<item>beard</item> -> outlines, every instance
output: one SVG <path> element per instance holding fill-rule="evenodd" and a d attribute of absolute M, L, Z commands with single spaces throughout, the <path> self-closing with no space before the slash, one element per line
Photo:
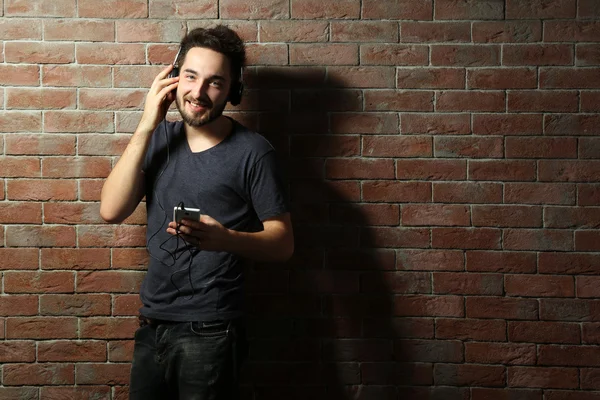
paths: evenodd
<path fill-rule="evenodd" d="M 197 113 L 190 112 L 185 109 L 185 101 L 191 101 L 198 102 L 194 99 L 181 98 L 183 99 L 176 98 L 176 105 L 181 115 L 184 122 L 190 126 L 195 127 L 200 127 L 214 121 L 221 116 L 226 106 L 227 100 L 221 103 L 215 104 L 208 99 L 199 101 L 206 109 L 205 111 Z"/>

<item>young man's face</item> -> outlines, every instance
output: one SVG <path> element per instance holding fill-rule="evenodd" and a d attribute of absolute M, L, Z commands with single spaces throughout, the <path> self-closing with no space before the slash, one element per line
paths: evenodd
<path fill-rule="evenodd" d="M 190 126 L 199 127 L 215 120 L 221 115 L 226 105 L 231 85 L 230 63 L 225 55 L 206 48 L 194 47 L 188 51 L 180 68 L 180 78 L 177 90 L 176 103 L 184 121 Z"/>

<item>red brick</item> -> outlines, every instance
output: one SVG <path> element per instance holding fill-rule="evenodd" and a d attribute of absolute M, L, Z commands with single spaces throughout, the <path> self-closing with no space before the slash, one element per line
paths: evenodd
<path fill-rule="evenodd" d="M 551 183 L 506 183 L 504 186 L 504 200 L 506 203 L 527 204 L 538 204 L 549 205 L 553 204 L 564 205 L 575 205 L 576 194 L 576 186 L 571 184 Z"/>
<path fill-rule="evenodd" d="M 44 339 L 48 340 L 67 339 L 77 338 L 77 318 L 62 317 L 58 318 L 52 317 L 31 317 L 27 318 L 8 318 L 6 321 L 6 339 Z"/>
<path fill-rule="evenodd" d="M 600 115 L 590 114 L 573 115 L 565 114 L 554 114 L 545 116 L 544 126 L 546 135 L 572 135 L 583 136 L 596 135 L 600 134 L 600 130 L 599 126 L 600 120 Z"/>
<path fill-rule="evenodd" d="M 436 250 L 429 249 L 425 250 L 397 250 L 397 262 L 396 269 L 401 270 L 436 271 L 462 271 L 464 268 L 464 257 L 461 251 L 445 250 Z"/>
<path fill-rule="evenodd" d="M 600 208 L 581 208 L 559 207 L 548 207 L 545 211 L 544 219 L 546 227 L 553 228 L 596 228 L 600 227 Z"/>
<path fill-rule="evenodd" d="M 467 22 L 420 22 L 401 22 L 401 33 L 400 42 L 426 43 L 433 42 L 470 42 L 471 34 L 471 24 Z"/>
<path fill-rule="evenodd" d="M 106 294 L 102 295 L 78 295 L 71 294 L 67 295 L 46 295 L 40 296 L 40 312 L 42 315 L 55 316 L 77 316 L 81 317 L 90 316 L 110 315 L 111 311 L 111 300 L 110 295 Z"/>
<path fill-rule="evenodd" d="M 413 248 L 425 248 L 429 246 L 430 239 L 429 230 L 425 229 L 416 229 L 388 227 L 374 227 L 376 228 L 363 229 L 361 234 L 360 241 L 364 247 L 379 247 L 390 248 L 388 247 L 404 248 L 408 247 Z"/>
<path fill-rule="evenodd" d="M 474 364 L 436 364 L 434 368 L 434 381 L 436 385 L 478 386 L 504 387 L 505 383 L 505 376 L 506 372 L 504 366 L 485 366 Z"/>
<path fill-rule="evenodd" d="M 536 273 L 536 253 L 516 252 L 500 251 L 496 252 L 484 251 L 466 251 L 466 270 L 470 272 L 487 272 L 510 273 Z"/>
<path fill-rule="evenodd" d="M 329 27 L 328 22 L 310 21 L 284 21 L 273 20 L 269 21 L 261 21 L 259 30 L 261 42 L 324 42 L 328 41 Z"/>
<path fill-rule="evenodd" d="M 401 130 L 403 134 L 437 134 L 466 135 L 471 133 L 470 122 L 470 114 L 433 114 L 429 113 L 425 114 L 404 113 L 401 118 Z"/>
<path fill-rule="evenodd" d="M 4 316 L 33 316 L 38 314 L 38 308 L 39 308 L 37 296 L 23 295 L 4 295 L 0 297 L 0 313 Z"/>
<path fill-rule="evenodd" d="M 5 224 L 41 224 L 42 220 L 42 214 L 41 203 L 4 202 L 3 203 L 0 209 L 0 223 Z"/>
<path fill-rule="evenodd" d="M 59 226 L 8 226 L 6 229 L 6 245 L 10 247 L 71 247 L 75 246 L 75 231 L 73 227 Z"/>
<path fill-rule="evenodd" d="M 142 305 L 139 294 L 131 295 L 125 294 L 127 295 L 118 295 L 114 296 L 113 303 L 113 316 L 137 316 Z"/>
<path fill-rule="evenodd" d="M 4 293 L 72 293 L 74 290 L 74 277 L 72 273 L 68 272 L 37 272 L 30 271 L 26 272 L 4 272 Z"/>
<path fill-rule="evenodd" d="M 500 112 L 505 110 L 505 93 L 497 91 L 443 91 L 438 94 L 436 101 L 436 111 L 448 111 L 459 112 L 463 111 L 486 112 Z"/>
<path fill-rule="evenodd" d="M 579 104 L 578 93 L 573 91 L 547 91 L 538 90 L 536 91 L 512 91 L 508 93 L 508 111 L 533 112 L 574 112 L 578 110 Z"/>
<path fill-rule="evenodd" d="M 3 261 L 0 264 L 0 270 L 25 270 L 38 269 L 39 263 L 39 250 L 33 248 L 29 249 L 25 248 L 0 248 L 0 259 Z"/>
<path fill-rule="evenodd" d="M 41 388 L 41 395 L 40 400 L 88 400 L 92 399 L 97 400 L 111 400 L 111 388 L 107 386 L 88 386 L 66 387 L 57 387 L 47 386 Z"/>
<path fill-rule="evenodd" d="M 560 88 L 568 88 L 587 89 L 591 88 L 595 89 L 600 88 L 600 80 L 598 76 L 600 72 L 600 68 L 571 69 L 555 68 L 542 68 L 540 71 L 540 88 L 547 88 L 551 89 Z"/>
<path fill-rule="evenodd" d="M 504 19 L 504 1 L 500 0 L 467 1 L 459 0 L 437 0 L 435 3 L 435 17 L 440 20 L 451 19 Z"/>
<path fill-rule="evenodd" d="M 582 298 L 596 298 L 600 297 L 600 290 L 598 289 L 600 286 L 600 280 L 596 277 L 576 277 L 577 297 Z"/>
<path fill-rule="evenodd" d="M 137 293 L 144 277 L 146 273 L 139 271 L 134 272 L 118 271 L 91 271 L 87 272 L 77 272 L 77 292 L 81 293 L 98 292 L 121 293 Z"/>
<path fill-rule="evenodd" d="M 338 204 L 330 206 L 330 217 L 332 222 L 348 225 L 359 225 L 380 226 L 397 226 L 399 223 L 399 217 L 400 213 L 398 205 L 378 204 L 366 204 L 362 205 L 346 204 Z"/>
<path fill-rule="evenodd" d="M 501 231 L 497 229 L 481 228 L 432 228 L 432 248 L 439 248 L 474 249 L 499 249 L 501 245 Z"/>
<path fill-rule="evenodd" d="M 404 89 L 465 89 L 465 70 L 461 68 L 399 68 L 397 71 L 397 82 L 396 87 Z"/>
<path fill-rule="evenodd" d="M 493 364 L 520 365 L 535 365 L 536 361 L 536 346 L 532 344 L 498 343 L 487 343 L 469 342 L 465 344 L 465 361 L 470 363 Z"/>
<path fill-rule="evenodd" d="M 167 20 L 163 21 L 132 20 L 128 21 L 116 20 L 116 41 L 124 43 L 129 42 L 177 42 L 185 35 L 186 31 L 185 23 L 177 21 L 171 21 Z"/>
<path fill-rule="evenodd" d="M 383 21 L 354 21 L 342 22 L 332 21 L 330 27 L 330 41 L 335 42 L 359 42 L 363 43 L 368 42 L 398 42 L 399 36 L 399 27 L 397 22 Z"/>
<path fill-rule="evenodd" d="M 509 341 L 514 342 L 543 343 L 569 343 L 576 344 L 581 343 L 580 336 L 580 328 L 578 324 L 572 323 L 554 322 L 534 321 L 530 322 L 526 321 L 520 321 L 518 322 L 509 322 L 508 329 Z"/>
<path fill-rule="evenodd" d="M 364 67 L 329 67 L 326 82 L 329 86 L 334 87 L 372 88 L 394 88 L 396 84 L 395 76 L 396 72 L 394 68 L 388 67 Z"/>
<path fill-rule="evenodd" d="M 163 69 L 164 65 L 153 65 L 149 66 L 145 65 L 126 65 L 122 66 L 114 66 L 114 88 L 129 88 L 150 87 L 156 75 Z M 170 57 L 168 62 L 171 62 L 176 53 L 169 53 Z M 105 93 L 119 93 L 118 91 L 112 90 L 106 90 Z M 97 90 L 90 90 L 89 93 L 100 92 Z"/>
<path fill-rule="evenodd" d="M 432 20 L 433 11 L 432 0 L 362 0 L 362 19 L 387 19 L 410 20 Z"/>
<path fill-rule="evenodd" d="M 76 4 L 76 0 L 59 0 L 51 2 L 32 2 L 25 0 L 4 0 L 5 16 L 23 16 L 46 17 L 75 17 Z"/>
<path fill-rule="evenodd" d="M 34 362 L 36 358 L 36 352 L 35 343 L 31 341 L 5 341 L 0 344 L 0 361 L 3 363 L 17 363 Z M 2 394 L 0 391 L 0 397 Z"/>
<path fill-rule="evenodd" d="M 551 276 L 529 275 L 507 275 L 505 278 L 505 290 L 507 296 L 530 297 L 572 297 L 575 295 L 573 278 L 565 276 Z"/>
<path fill-rule="evenodd" d="M 502 275 L 498 274 L 453 273 L 433 273 L 433 292 L 438 294 L 475 295 L 494 295 L 498 296 L 503 294 L 503 280 Z"/>
<path fill-rule="evenodd" d="M 576 275 L 585 274 L 596 274 L 600 273 L 600 255 L 595 254 L 577 253 L 558 253 L 548 252 L 548 253 L 539 253 L 539 273 L 548 274 L 572 274 Z"/>
<path fill-rule="evenodd" d="M 428 65 L 428 47 L 424 45 L 388 44 L 365 44 L 360 46 L 360 65 L 381 65 L 404 66 L 423 66 Z"/>
<path fill-rule="evenodd" d="M 534 299 L 518 299 L 503 297 L 473 297 L 466 297 L 466 316 L 470 318 L 495 319 L 528 320 L 534 320 L 538 318 L 538 301 Z"/>
<path fill-rule="evenodd" d="M 455 339 L 468 341 L 472 340 L 489 341 L 506 341 L 506 322 L 498 320 L 485 320 L 463 319 L 446 319 L 440 318 L 436 320 L 436 339 Z"/>
<path fill-rule="evenodd" d="M 584 182 L 593 182 L 600 172 L 600 161 L 564 161 L 544 160 L 539 162 L 538 179 L 541 181 L 566 181 L 575 182 L 579 181 Z"/>
<path fill-rule="evenodd" d="M 584 42 L 596 42 L 600 41 L 600 23 L 596 21 L 558 20 L 552 21 L 544 21 L 544 36 L 543 40 L 546 42 L 563 42 L 567 41 Z"/>
<path fill-rule="evenodd" d="M 530 68 L 480 68 L 482 69 L 471 70 L 467 71 L 467 87 L 470 89 L 513 89 L 526 88 L 530 89 L 537 88 L 537 70 Z"/>
<path fill-rule="evenodd" d="M 524 400 L 542 400 L 543 395 L 541 390 L 517 389 L 499 389 L 477 388 L 471 388 L 471 400 L 509 400 L 513 399 Z"/>
<path fill-rule="evenodd" d="M 79 196 L 79 200 L 84 201 L 99 201 L 102 187 L 104 183 L 104 179 L 78 179 L 80 192 Z"/>
<path fill-rule="evenodd" d="M 474 160 L 469 162 L 469 180 L 489 180 L 512 181 L 531 181 L 535 180 L 536 174 L 536 164 L 532 161 L 510 160 L 484 161 Z"/>
<path fill-rule="evenodd" d="M 502 135 L 506 136 L 511 135 L 541 135 L 543 131 L 543 114 L 473 114 L 473 134 L 478 135 Z"/>
<path fill-rule="evenodd" d="M 600 350 L 599 346 L 572 346 L 564 345 L 560 346 L 554 345 L 542 345 L 539 347 L 538 362 L 541 365 L 564 366 L 582 367 L 583 366 L 596 367 L 600 366 L 598 354 Z"/>
<path fill-rule="evenodd" d="M 532 137 L 525 138 L 521 137 L 510 137 L 506 139 L 506 158 L 513 158 L 577 158 L 577 138 L 564 138 Z"/>
<path fill-rule="evenodd" d="M 99 211 L 100 204 L 96 203 L 48 203 L 44 205 L 44 222 L 54 224 L 99 224 L 103 222 L 100 216 Z"/>
<path fill-rule="evenodd" d="M 540 299 L 540 319 L 542 320 L 568 322 L 569 321 L 577 322 L 584 321 L 600 321 L 600 302 L 595 300 L 565 299 Z"/>
<path fill-rule="evenodd" d="M 600 251 L 600 232 L 596 231 L 575 231 L 575 251 Z"/>
<path fill-rule="evenodd" d="M 417 362 L 463 362 L 463 342 L 455 340 L 395 340 L 395 347 L 397 355 L 396 358 L 404 362 L 408 362 L 412 361 Z"/>
<path fill-rule="evenodd" d="M 571 0 L 553 0 L 549 1 L 539 0 L 524 2 L 517 0 L 507 0 L 506 5 L 506 19 L 543 19 L 566 18 L 575 18 L 577 15 L 577 6 L 575 1 Z"/>
<path fill-rule="evenodd" d="M 78 178 L 80 177 L 103 178 L 109 175 L 111 167 L 111 161 L 109 158 L 93 157 L 84 157 L 48 157 L 42 160 L 42 176 L 51 178 L 66 177 Z"/>
<path fill-rule="evenodd" d="M 355 44 L 290 44 L 289 53 L 289 60 L 290 65 L 358 65 L 359 61 L 358 48 Z"/>
<path fill-rule="evenodd" d="M 45 179 L 41 180 L 27 179 L 21 180 L 11 180 L 7 182 L 7 198 L 13 200 L 39 201 L 58 200 L 75 200 L 77 197 L 77 184 L 75 181 L 61 180 L 49 180 Z"/>
<path fill-rule="evenodd" d="M 218 18 L 218 3 L 206 0 L 179 3 L 168 0 L 154 0 L 149 3 L 149 17 L 152 18 L 164 19 L 169 18 L 192 19 L 214 18 Z"/>
<path fill-rule="evenodd" d="M 79 385 L 123 385 L 129 383 L 129 376 L 131 365 L 127 363 L 123 364 L 118 363 L 110 364 L 92 364 L 80 363 L 76 365 L 75 376 L 75 383 Z"/>
<path fill-rule="evenodd" d="M 44 22 L 44 40 L 48 41 L 52 41 L 56 40 L 61 41 L 103 41 L 110 42 L 115 40 L 115 27 L 113 22 L 107 21 L 81 20 L 62 19 L 58 20 L 49 19 Z"/>
<path fill-rule="evenodd" d="M 400 158 L 411 157 L 430 157 L 432 154 L 432 145 L 430 137 L 412 136 L 368 136 L 362 138 L 362 151 L 363 157 L 396 157 Z"/>
<path fill-rule="evenodd" d="M 146 60 L 144 45 L 136 43 L 135 44 L 105 43 L 80 43 L 76 44 L 77 60 L 78 64 L 103 64 L 107 65 L 120 64 L 144 64 Z"/>
<path fill-rule="evenodd" d="M 387 181 L 362 182 L 362 200 L 369 202 L 426 202 L 431 201 L 431 184 L 424 182 L 409 182 Z"/>
<path fill-rule="evenodd" d="M 60 65 L 44 65 L 42 68 L 42 83 L 46 86 L 54 86 L 61 87 L 65 86 L 82 87 L 107 87 L 111 86 L 112 79 L 110 66 Z M 36 82 L 39 74 L 35 74 Z"/>
<path fill-rule="evenodd" d="M 246 62 L 248 66 L 261 65 L 288 65 L 288 50 L 287 45 L 279 44 L 246 44 L 247 60 Z M 249 96 L 249 93 L 245 94 Z"/>
<path fill-rule="evenodd" d="M 143 108 L 145 98 L 146 94 L 146 90 L 110 89 L 79 89 L 79 109 L 86 110 L 139 110 Z"/>
<path fill-rule="evenodd" d="M 38 86 L 40 82 L 40 66 L 34 65 L 0 65 L 0 85 L 21 86 Z"/>
<path fill-rule="evenodd" d="M 415 294 L 422 293 L 424 294 L 431 293 L 431 277 L 429 272 L 406 272 L 376 272 L 372 273 L 368 272 L 360 275 L 360 293 L 380 293 L 385 292 L 399 294 Z M 344 282 L 341 278 L 340 282 Z M 342 273 L 347 275 L 347 272 Z"/>
<path fill-rule="evenodd" d="M 365 110 L 370 111 L 433 111 L 433 105 L 434 97 L 433 92 L 425 91 L 384 90 L 369 90 L 364 93 Z"/>
<path fill-rule="evenodd" d="M 31 133 L 32 132 L 41 132 L 42 122 L 40 111 L 4 111 L 0 117 L 0 132 L 16 133 L 21 132 Z"/>
<path fill-rule="evenodd" d="M 37 24 L 34 19 L 16 18 L 4 18 L 0 23 L 0 30 L 3 40 L 42 40 L 42 24 Z"/>
<path fill-rule="evenodd" d="M 600 368 L 591 368 L 587 369 L 581 369 L 580 375 L 581 389 L 589 389 L 596 390 L 600 389 L 599 381 L 600 375 Z"/>
<path fill-rule="evenodd" d="M 460 66 L 464 67 L 487 66 L 497 66 L 501 64 L 501 54 L 499 45 L 468 45 L 431 45 L 431 64 L 435 66 Z"/>
<path fill-rule="evenodd" d="M 38 135 L 16 134 L 12 134 L 5 138 L 6 154 L 15 155 L 75 155 L 76 136 L 71 135 L 58 135 L 46 134 Z"/>
<path fill-rule="evenodd" d="M 111 339 L 132 339 L 134 333 L 139 326 L 138 319 L 131 317 L 126 318 L 104 317 L 92 317 L 90 318 L 81 319 L 80 338 L 100 339 L 104 340 Z"/>
<path fill-rule="evenodd" d="M 321 90 L 316 90 L 296 91 L 292 93 L 292 103 L 298 111 L 312 111 L 316 110 L 325 111 L 363 111 L 363 105 L 362 92 L 358 90 L 329 90 L 325 91 Z M 312 130 L 316 128 L 311 123 Z"/>
<path fill-rule="evenodd" d="M 580 92 L 581 112 L 600 112 L 600 92 L 593 91 L 593 92 L 584 91 Z"/>
<path fill-rule="evenodd" d="M 53 341 L 51 342 L 42 342 L 38 343 L 38 361 L 45 362 L 75 362 L 98 361 L 106 361 L 106 346 L 105 342 L 95 341 Z"/>
<path fill-rule="evenodd" d="M 6 108 L 9 109 L 73 109 L 76 105 L 76 91 L 72 89 L 36 88 L 8 88 L 6 91 Z"/>
<path fill-rule="evenodd" d="M 79 155 L 112 155 L 117 156 L 122 155 L 131 137 L 130 135 L 118 135 L 112 134 L 102 135 L 92 135 L 80 137 L 79 138 L 77 143 Z"/>
<path fill-rule="evenodd" d="M 292 260 L 310 268 L 321 268 L 325 262 L 328 269 L 343 270 L 363 270 L 366 265 L 371 265 L 373 270 L 395 270 L 395 251 L 386 249 L 366 250 L 359 249 L 349 250 L 338 250 L 334 249 L 327 252 L 327 258 L 323 263 L 323 256 L 319 253 L 311 252 L 305 253 L 303 252 L 295 254 Z"/>
<path fill-rule="evenodd" d="M 148 15 L 147 1 L 143 0 L 128 0 L 125 4 L 121 4 L 118 0 L 78 0 L 78 17 L 83 18 L 146 18 Z"/>
<path fill-rule="evenodd" d="M 511 66 L 530 65 L 532 66 L 573 65 L 574 55 L 572 46 L 563 44 L 528 44 L 524 45 L 507 45 L 503 47 L 502 61 L 503 65 Z M 571 68 L 569 72 L 574 72 Z"/>
<path fill-rule="evenodd" d="M 359 0 L 341 0 L 334 3 L 328 3 L 316 0 L 307 0 L 303 1 L 291 0 L 291 19 L 360 19 L 361 5 Z M 287 2 L 286 0 L 285 9 L 287 12 Z M 229 1 L 234 2 L 234 0 L 227 0 Z"/>
<path fill-rule="evenodd" d="M 542 32 L 542 22 L 533 20 L 531 21 L 490 21 L 480 22 L 476 21 L 472 23 L 472 30 L 473 42 L 478 43 L 518 43 L 537 42 L 541 40 Z M 510 46 L 506 45 L 505 49 Z"/>
<path fill-rule="evenodd" d="M 4 177 L 6 178 L 13 177 L 40 177 L 40 163 L 38 157 L 20 157 L 0 156 L 0 168 Z"/>
<path fill-rule="evenodd" d="M 594 0 L 580 0 L 578 3 L 578 18 L 591 18 L 593 19 L 600 16 L 600 9 L 598 3 Z"/>
<path fill-rule="evenodd" d="M 3 366 L 3 385 L 36 385 L 40 386 L 49 385 L 70 385 L 74 384 L 74 364 L 67 364 L 38 363 L 34 364 L 11 364 Z"/>
<path fill-rule="evenodd" d="M 331 182 L 328 191 L 323 191 L 323 185 L 314 180 L 305 180 L 292 185 L 292 197 L 296 199 L 295 201 L 301 204 L 306 203 L 313 204 L 321 202 L 326 202 L 343 197 L 346 201 L 357 202 L 360 200 L 360 189 L 359 182 L 355 181 L 341 181 Z"/>
<path fill-rule="evenodd" d="M 7 42 L 4 49 L 6 62 L 17 63 L 50 64 L 60 64 L 73 63 L 75 56 L 75 48 L 73 44 L 67 43 L 35 42 Z"/>
<path fill-rule="evenodd" d="M 131 362 L 133 355 L 134 343 L 131 339 L 130 341 L 110 341 L 108 344 L 108 360 L 111 362 Z"/>
<path fill-rule="evenodd" d="M 575 65 L 580 66 L 595 66 L 600 65 L 600 46 L 597 44 L 577 44 L 576 47 Z"/>
<path fill-rule="evenodd" d="M 506 229 L 504 233 L 503 248 L 510 250 L 527 250 L 550 251 L 566 251 L 573 250 L 573 232 L 564 230 L 553 230 L 547 229 L 543 230 L 525 229 Z"/>
<path fill-rule="evenodd" d="M 498 137 L 479 137 L 465 136 L 461 137 L 443 136 L 434 138 L 435 157 L 445 157 L 452 158 L 456 157 L 463 158 L 500 158 L 504 157 L 504 142 L 502 138 Z"/>
<path fill-rule="evenodd" d="M 75 133 L 114 133 L 113 112 L 89 111 L 47 111 L 44 117 L 44 132 Z"/>
<path fill-rule="evenodd" d="M 466 161 L 462 160 L 439 160 L 398 160 L 396 163 L 396 179 L 439 180 L 462 180 L 466 179 Z"/>
<path fill-rule="evenodd" d="M 470 203 L 468 204 L 502 203 L 502 185 L 499 183 L 461 182 L 451 183 L 441 182 L 433 182 L 433 201 L 444 203 Z"/>
<path fill-rule="evenodd" d="M 376 113 L 371 112 L 367 113 L 330 113 L 331 133 L 336 134 L 393 134 L 398 133 L 399 119 L 397 113 Z"/>
<path fill-rule="evenodd" d="M 352 159 L 328 159 L 325 164 L 326 170 L 326 176 L 331 179 L 394 179 L 394 165 L 393 160 L 383 159 L 370 160 Z"/>
<path fill-rule="evenodd" d="M 402 337 L 407 338 L 419 338 L 430 339 L 434 337 L 434 328 L 433 319 L 427 318 L 408 318 L 404 317 L 398 318 L 391 318 L 368 318 L 364 319 L 364 325 L 363 332 L 366 337 L 379 337 L 398 338 L 398 332 L 402 332 Z"/>
<path fill-rule="evenodd" d="M 122 247 L 145 246 L 145 227 L 141 226 L 131 226 L 124 225 L 120 226 L 80 226 L 78 232 L 78 244 L 82 247 L 100 247 L 109 246 Z"/>
<path fill-rule="evenodd" d="M 434 205 L 421 204 L 419 205 L 402 205 L 402 226 L 470 226 L 470 211 L 467 206 L 432 204 Z"/>
<path fill-rule="evenodd" d="M 541 207 L 519 206 L 485 206 L 473 206 L 472 211 L 473 214 L 472 221 L 473 226 L 508 227 L 542 227 L 542 217 L 543 211 Z"/>

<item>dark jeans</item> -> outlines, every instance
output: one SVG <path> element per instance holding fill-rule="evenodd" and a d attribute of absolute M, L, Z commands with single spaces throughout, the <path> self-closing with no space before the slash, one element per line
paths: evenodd
<path fill-rule="evenodd" d="M 229 400 L 239 398 L 239 372 L 241 364 L 247 353 L 247 347 L 245 327 L 241 319 L 232 321 L 161 323 L 141 326 L 135 333 L 135 343 L 130 382 L 130 400 Z"/>

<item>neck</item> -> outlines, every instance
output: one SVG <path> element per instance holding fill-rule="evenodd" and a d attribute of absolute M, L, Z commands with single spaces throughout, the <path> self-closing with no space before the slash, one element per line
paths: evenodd
<path fill-rule="evenodd" d="M 195 137 L 207 139 L 219 139 L 223 138 L 228 135 L 231 129 L 232 123 L 230 119 L 222 115 L 216 119 L 207 124 L 197 127 L 191 126 L 185 123 L 185 129 L 186 135 L 190 138 Z"/>

